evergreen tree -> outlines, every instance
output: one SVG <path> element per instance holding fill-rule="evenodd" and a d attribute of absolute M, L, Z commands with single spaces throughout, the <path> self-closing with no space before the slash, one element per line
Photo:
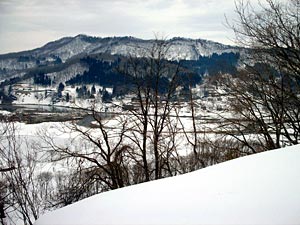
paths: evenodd
<path fill-rule="evenodd" d="M 66 94 L 66 102 L 69 102 L 70 100 L 70 96 L 68 92 Z"/>
<path fill-rule="evenodd" d="M 64 90 L 65 86 L 63 83 L 60 83 L 58 87 L 58 92 L 62 92 Z"/>
<path fill-rule="evenodd" d="M 103 91 L 102 98 L 102 102 L 110 102 L 112 99 L 111 95 L 104 89 Z"/>
<path fill-rule="evenodd" d="M 93 96 L 96 92 L 96 89 L 94 85 L 93 85 L 91 89 L 91 93 Z"/>
<path fill-rule="evenodd" d="M 58 87 L 57 93 L 58 91 L 58 97 L 61 98 L 62 96 L 62 91 L 63 91 L 65 86 L 64 85 L 63 83 L 60 83 Z"/>
<path fill-rule="evenodd" d="M 39 72 L 39 73 L 34 75 L 34 83 L 37 84 L 45 86 L 47 86 L 51 85 L 51 80 L 48 76 L 43 73 Z"/>

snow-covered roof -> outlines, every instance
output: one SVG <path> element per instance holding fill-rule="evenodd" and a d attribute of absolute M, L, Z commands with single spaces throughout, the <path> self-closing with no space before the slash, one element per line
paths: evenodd
<path fill-rule="evenodd" d="M 98 225 L 103 224 L 108 225 L 117 224 L 138 225 L 166 224 L 179 225 L 200 224 L 300 224 L 300 145 L 294 146 L 253 155 L 226 162 L 187 174 L 132 186 L 96 195 L 55 211 L 49 213 L 41 217 L 36 221 L 35 225 L 76 225 Z"/>

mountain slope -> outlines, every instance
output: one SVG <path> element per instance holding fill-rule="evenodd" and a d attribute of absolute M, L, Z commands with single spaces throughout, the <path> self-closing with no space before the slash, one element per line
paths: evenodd
<path fill-rule="evenodd" d="M 128 56 L 128 55 L 143 56 L 145 55 L 145 49 L 150 49 L 155 40 L 144 40 L 131 37 L 122 37 L 100 38 L 83 35 L 78 35 L 74 37 L 66 37 L 49 43 L 40 48 L 23 52 L 0 55 L 0 74 L 9 71 L 22 70 L 59 61 L 64 62 L 73 57 L 78 57 L 81 55 L 85 55 L 103 53 Z M 214 54 L 212 53 L 220 54 L 226 52 L 237 52 L 239 48 L 205 40 L 197 39 L 174 38 L 166 41 L 170 44 L 170 51 L 169 49 L 168 59 L 173 60 L 183 59 L 190 60 L 197 60 L 201 56 L 206 56 Z"/>
<path fill-rule="evenodd" d="M 54 224 L 59 225 L 83 224 L 87 225 L 114 224 L 161 224 L 251 224 L 300 224 L 300 146 L 297 145 L 237 159 L 191 173 L 175 177 L 154 181 L 100 194 L 47 214 L 38 219 L 35 224 L 40 225 Z"/>

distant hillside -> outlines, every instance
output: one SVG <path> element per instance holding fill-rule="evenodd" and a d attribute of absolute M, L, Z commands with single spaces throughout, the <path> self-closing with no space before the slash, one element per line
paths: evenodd
<path fill-rule="evenodd" d="M 50 86 L 55 89 L 61 83 L 68 85 L 97 84 L 103 86 L 114 86 L 116 90 L 123 92 L 123 88 L 119 85 L 129 85 L 124 80 L 121 74 L 116 71 L 116 67 L 129 56 L 142 57 L 147 57 L 156 40 L 144 40 L 131 37 L 110 37 L 104 38 L 92 37 L 84 35 L 78 35 L 74 37 L 67 37 L 48 43 L 41 48 L 15 53 L 0 55 L 0 89 L 3 92 L 0 95 L 7 102 L 13 98 L 7 97 L 11 94 L 7 91 L 9 86 L 17 84 L 24 83 L 37 85 Z M 230 46 L 206 40 L 200 39 L 173 38 L 165 41 L 169 47 L 166 59 L 172 63 L 179 63 L 189 74 L 193 74 L 193 80 L 194 84 L 201 82 L 203 74 L 213 75 L 219 73 L 235 73 L 239 61 L 241 49 L 237 47 Z M 7 93 L 5 97 L 3 93 Z"/>
<path fill-rule="evenodd" d="M 144 40 L 131 37 L 112 37 L 104 38 L 92 37 L 84 35 L 80 35 L 73 37 L 67 37 L 48 43 L 42 47 L 33 50 L 0 55 L 0 75 L 6 74 L 9 72 L 18 71 L 34 67 L 65 62 L 73 57 L 81 57 L 85 55 L 104 53 L 115 55 L 121 55 L 126 56 L 130 55 L 141 56 L 145 56 L 145 49 L 150 49 L 153 44 L 154 40 Z M 209 56 L 215 53 L 218 54 L 233 52 L 238 52 L 239 48 L 201 39 L 173 38 L 167 41 L 170 45 L 167 58 L 170 60 L 196 60 L 201 56 Z"/>

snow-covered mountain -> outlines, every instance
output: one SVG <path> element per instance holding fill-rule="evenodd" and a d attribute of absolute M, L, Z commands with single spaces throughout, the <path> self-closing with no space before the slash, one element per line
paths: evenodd
<path fill-rule="evenodd" d="M 45 97 L 57 101 L 55 94 L 60 83 L 71 86 L 77 85 L 92 84 L 108 87 L 114 86 L 116 90 L 121 90 L 125 86 L 124 81 L 118 73 L 116 68 L 128 59 L 127 56 L 142 57 L 148 57 L 158 40 L 144 40 L 131 37 L 112 37 L 102 38 L 83 35 L 78 35 L 74 37 L 67 37 L 51 42 L 37 49 L 15 53 L 0 55 L 0 99 L 2 103 L 20 102 L 25 104 L 27 99 L 41 102 L 45 102 Z M 165 41 L 167 51 L 165 58 L 176 63 L 181 59 L 180 66 L 187 73 L 193 73 L 195 82 L 201 82 L 203 74 L 234 73 L 239 63 L 241 48 L 230 46 L 202 39 L 173 38 Z M 36 90 L 44 90 L 44 97 L 31 98 L 36 95 Z M 52 95 L 48 95 L 51 91 Z"/>
<path fill-rule="evenodd" d="M 145 52 L 152 46 L 155 40 L 144 40 L 131 37 L 110 37 L 106 38 L 92 37 L 84 35 L 78 35 L 74 37 L 66 37 L 49 43 L 40 48 L 28 51 L 0 55 L 0 75 L 8 71 L 13 71 L 26 69 L 61 61 L 65 62 L 73 57 L 101 53 L 106 53 L 116 55 L 121 55 L 126 56 L 130 55 L 139 56 L 145 56 Z M 227 52 L 237 52 L 239 48 L 201 39 L 172 38 L 166 41 L 171 45 L 167 56 L 168 60 L 177 60 L 181 59 L 192 60 L 197 60 L 201 56 L 208 56 L 214 53 L 219 54 Z"/>
<path fill-rule="evenodd" d="M 132 186 L 96 195 L 55 211 L 49 213 L 41 217 L 36 221 L 35 225 L 73 225 L 78 224 L 93 225 L 140 224 L 138 225 L 171 224 L 178 225 L 205 224 L 300 224 L 300 145 L 270 151 L 233 160 L 187 174 Z"/>

